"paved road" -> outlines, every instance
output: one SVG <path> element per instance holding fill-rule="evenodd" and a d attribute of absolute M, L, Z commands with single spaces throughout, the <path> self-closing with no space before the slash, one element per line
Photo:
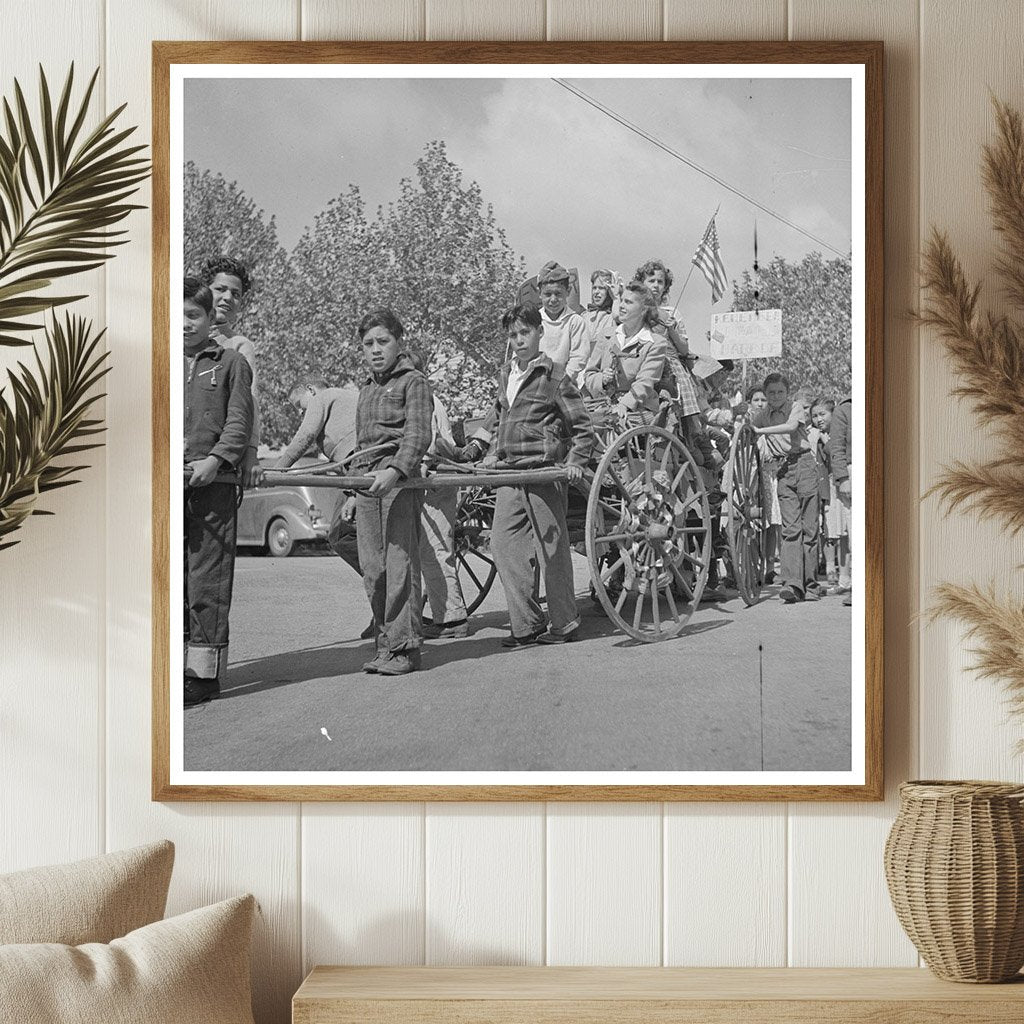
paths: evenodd
<path fill-rule="evenodd" d="M 230 669 L 221 699 L 185 712 L 185 765 L 188 770 L 777 770 L 843 770 L 849 768 L 851 612 L 834 596 L 812 604 L 785 606 L 774 596 L 749 609 L 737 598 L 702 608 L 679 638 L 658 644 L 640 644 L 614 631 L 598 606 L 588 601 L 586 560 L 574 555 L 577 589 L 585 616 L 578 641 L 560 648 L 501 649 L 497 642 L 509 629 L 499 582 L 472 621 L 473 632 L 467 639 L 431 642 L 424 648 L 423 671 L 391 680 L 361 673 L 361 664 L 373 655 L 370 642 L 355 639 L 369 618 L 360 579 L 331 554 L 311 552 L 292 558 L 242 557 L 237 561 Z"/>

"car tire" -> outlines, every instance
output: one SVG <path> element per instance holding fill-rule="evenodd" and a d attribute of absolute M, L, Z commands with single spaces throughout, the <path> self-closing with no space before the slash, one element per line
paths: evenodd
<path fill-rule="evenodd" d="M 267 529 L 267 550 L 272 557 L 286 557 L 290 555 L 295 545 L 295 541 L 291 534 L 287 521 L 279 517 L 271 521 Z"/>

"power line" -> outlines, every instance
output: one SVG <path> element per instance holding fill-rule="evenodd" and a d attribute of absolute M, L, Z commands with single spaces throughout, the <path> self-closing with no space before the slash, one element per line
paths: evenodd
<path fill-rule="evenodd" d="M 611 118 L 624 127 L 653 144 L 668 154 L 716 183 L 728 191 L 782 223 L 839 256 L 846 259 L 847 254 L 768 207 L 756 199 L 730 184 L 715 174 L 671 147 L 591 96 L 563 79 L 554 78 L 554 82 Z"/>

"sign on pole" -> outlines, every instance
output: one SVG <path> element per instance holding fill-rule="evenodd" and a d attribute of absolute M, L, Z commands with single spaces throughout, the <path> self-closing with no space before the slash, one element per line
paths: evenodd
<path fill-rule="evenodd" d="M 782 356 L 782 309 L 763 309 L 758 311 L 731 312 L 712 315 L 712 325 L 706 354 L 715 359 L 750 359 Z"/>

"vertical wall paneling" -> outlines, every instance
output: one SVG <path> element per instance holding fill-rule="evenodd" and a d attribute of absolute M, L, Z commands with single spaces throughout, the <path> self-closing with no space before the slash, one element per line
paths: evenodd
<path fill-rule="evenodd" d="M 1024 32 L 1024 6 L 1014 0 L 988 0 L 981 8 L 969 0 L 926 0 L 921 10 L 921 227 L 926 236 L 933 225 L 945 230 L 969 277 L 983 282 L 980 309 L 991 303 L 996 310 L 1006 312 L 999 282 L 991 268 L 997 245 L 980 179 L 981 146 L 994 139 L 994 119 L 988 91 L 1020 110 L 1024 105 L 1020 50 Z M 997 682 L 979 679 L 967 670 L 971 662 L 959 624 L 943 621 L 925 628 L 921 650 L 921 768 L 926 777 L 1024 779 L 1021 761 L 1012 748 L 1022 735 L 1020 719 L 1009 719 L 1004 693 Z M 926 608 L 931 587 L 940 580 L 994 582 L 1003 593 L 1013 588 L 1019 600 L 1023 579 L 1017 568 L 1024 560 L 1024 542 L 1009 540 L 996 523 L 981 523 L 968 514 L 941 518 L 934 498 L 921 505 L 921 602 Z M 920 469 L 922 490 L 932 483 L 940 467 L 957 459 L 969 461 L 992 451 L 991 441 L 966 404 L 947 396 L 952 380 L 940 343 L 931 332 L 922 331 Z"/>
<path fill-rule="evenodd" d="M 112 849 L 159 836 L 173 839 L 178 849 L 169 909 L 172 913 L 238 892 L 252 891 L 263 909 L 254 944 L 255 1007 L 259 1024 L 280 1024 L 288 1019 L 289 998 L 299 980 L 298 851 L 298 809 L 296 805 L 246 804 L 173 805 L 150 803 L 150 485 L 149 430 L 151 230 L 147 213 L 132 220 L 132 243 L 123 249 L 109 271 L 107 300 L 110 348 L 115 355 L 108 405 L 108 550 L 107 580 L 108 658 L 108 840 Z M 151 39 L 292 38 L 298 25 L 298 0 L 266 0 L 250 6 L 209 2 L 184 4 L 141 4 L 127 0 L 108 0 L 106 29 L 107 105 L 128 101 L 128 115 L 140 123 L 143 140 L 150 139 Z M 148 187 L 141 201 L 149 202 Z"/>
<path fill-rule="evenodd" d="M 424 862 L 424 808 L 422 804 L 307 804 L 302 806 L 302 973 L 319 963 L 364 964 L 423 964 L 427 945 Z M 384 0 L 380 2 L 337 3 L 333 0 L 303 0 L 303 39 L 372 39 L 417 40 L 425 37 L 425 0 Z"/>
<path fill-rule="evenodd" d="M 426 38 L 434 40 L 472 40 L 476 39 L 516 41 L 545 39 L 545 0 L 426 0 Z"/>
<path fill-rule="evenodd" d="M 788 0 L 718 0 L 714 4 L 699 0 L 665 0 L 665 38 L 671 40 L 724 40 L 785 39 L 787 31 L 786 18 Z"/>
<path fill-rule="evenodd" d="M 54 514 L 30 518 L 13 536 L 17 545 L 0 553 L 0 776 L 5 781 L 0 794 L 0 821 L 18 826 L 0 828 L 0 871 L 93 855 L 103 849 L 103 750 L 105 498 L 104 451 L 100 449 L 80 457 L 91 466 L 75 476 L 81 483 L 43 495 L 36 506 Z M 70 63 L 75 62 L 78 102 L 94 69 L 103 63 L 103 0 L 84 0 L 70 11 L 62 0 L 41 0 L 31 6 L 18 4 L 18 29 L 5 32 L 0 63 L 0 92 L 14 106 L 14 79 L 18 78 L 33 118 L 38 114 L 38 66 L 44 65 L 55 107 Z M 104 326 L 104 270 L 60 280 L 53 287 L 67 294 L 86 294 L 90 298 L 55 311 L 91 318 L 97 331 Z M 0 348 L 0 386 L 10 400 L 7 371 L 21 361 L 32 368 L 36 364 L 30 348 Z M 91 104 L 88 126 L 96 126 L 103 111 L 102 71 Z M 45 341 L 41 329 L 30 336 L 45 361 Z M 65 19 L 68 31 L 55 35 L 53 25 Z"/>
<path fill-rule="evenodd" d="M 311 40 L 417 40 L 425 37 L 425 0 L 346 0 L 342 3 L 337 0 L 301 0 L 302 24 L 302 38 Z"/>
<path fill-rule="evenodd" d="M 584 0 L 547 0 L 547 31 L 549 40 L 659 40 L 663 38 L 663 0 L 635 0 L 629 3 L 610 4 L 606 3 L 594 4 Z"/>
<path fill-rule="evenodd" d="M 547 805 L 547 963 L 551 964 L 654 966 L 662 964 L 662 905 L 663 901 L 662 804 L 557 804 Z"/>
<path fill-rule="evenodd" d="M 544 852 L 545 812 L 543 804 L 433 804 L 426 805 L 426 963 L 433 965 L 483 964 L 544 964 L 544 938 Z"/>
<path fill-rule="evenodd" d="M 425 942 L 423 804 L 304 804 L 302 816 L 302 908 L 304 973 L 317 963 L 402 965 L 423 963 Z"/>
<path fill-rule="evenodd" d="M 673 964 L 783 965 L 786 957 L 786 814 L 783 806 L 666 804 L 664 828 L 664 963 Z M 785 0 L 737 0 L 711 5 L 684 0 L 667 0 L 664 6 L 665 39 L 769 39 L 786 38 Z"/>
<path fill-rule="evenodd" d="M 886 435 L 895 441 L 886 445 L 886 758 L 887 800 L 884 805 L 790 805 L 790 955 L 792 966 L 844 965 L 915 966 L 917 954 L 896 921 L 887 893 L 882 868 L 882 848 L 896 810 L 898 784 L 916 773 L 917 669 L 916 588 L 916 522 L 913 514 L 918 489 L 915 448 L 917 421 L 913 388 L 899 384 L 917 379 L 917 332 L 907 314 L 917 301 L 918 230 L 917 207 L 918 1 L 912 0 L 790 0 L 791 39 L 881 39 L 885 40 L 886 198 L 886 319 L 885 323 Z"/>
<path fill-rule="evenodd" d="M 665 892 L 664 963 L 670 966 L 785 966 L 786 960 L 786 806 L 765 804 L 708 804 L 696 812 L 693 804 L 665 804 L 664 882 Z"/>

